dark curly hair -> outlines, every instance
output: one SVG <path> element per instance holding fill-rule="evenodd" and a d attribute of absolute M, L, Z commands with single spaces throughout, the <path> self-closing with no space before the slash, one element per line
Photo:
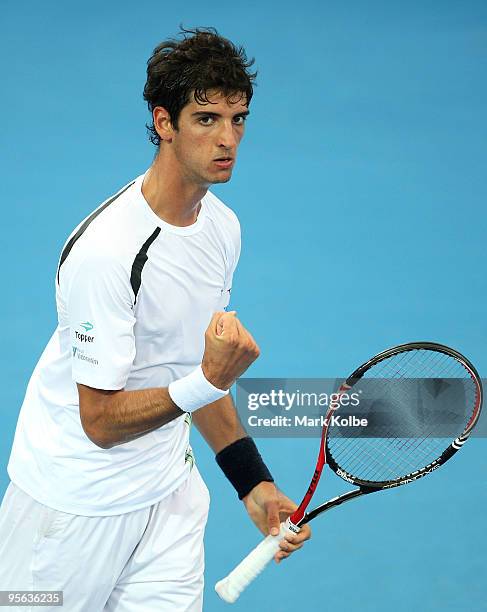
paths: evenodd
<path fill-rule="evenodd" d="M 231 98 L 238 94 L 244 96 L 249 105 L 253 94 L 253 85 L 257 72 L 252 73 L 247 70 L 254 64 L 254 59 L 248 60 L 244 49 L 218 34 L 215 28 L 197 28 L 193 30 L 184 29 L 181 25 L 182 40 L 172 39 L 161 42 L 154 50 L 147 63 L 147 79 L 144 89 L 143 96 L 151 113 L 156 106 L 162 106 L 168 111 L 174 128 L 178 130 L 178 118 L 183 107 L 190 102 L 191 95 L 201 104 L 209 103 L 207 93 L 214 89 Z M 147 127 L 151 141 L 155 146 L 160 146 L 160 138 L 152 122 Z"/>

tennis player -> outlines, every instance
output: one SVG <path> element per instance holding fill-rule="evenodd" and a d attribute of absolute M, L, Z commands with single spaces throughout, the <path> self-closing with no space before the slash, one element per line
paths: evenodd
<path fill-rule="evenodd" d="M 211 29 L 183 30 L 180 38 L 160 43 L 149 60 L 144 96 L 152 113 L 150 136 L 158 151 L 150 168 L 110 197 L 74 229 L 62 251 L 55 279 L 58 325 L 33 372 L 20 413 L 8 469 L 10 482 L 0 510 L 0 590 L 64 591 L 64 609 L 73 612 L 194 612 L 202 609 L 203 575 L 203 538 L 209 503 L 209 493 L 194 463 L 188 435 L 192 419 L 215 453 L 217 462 L 235 488 L 253 522 L 264 533 L 278 534 L 279 523 L 297 506 L 278 490 L 256 447 L 241 426 L 228 389 L 259 355 L 258 345 L 233 312 L 225 312 L 240 251 L 240 230 L 236 215 L 208 190 L 210 185 L 230 181 L 256 78 L 243 51 Z M 309 528 L 286 538 L 276 556 L 277 563 L 302 546 L 310 535 Z"/>

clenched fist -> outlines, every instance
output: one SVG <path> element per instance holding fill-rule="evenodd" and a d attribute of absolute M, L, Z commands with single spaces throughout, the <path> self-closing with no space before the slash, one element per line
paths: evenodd
<path fill-rule="evenodd" d="M 238 377 L 245 372 L 250 365 L 257 359 L 260 354 L 259 347 L 251 335 L 244 327 L 238 319 L 235 312 L 215 312 L 205 334 L 205 350 L 202 362 L 202 369 L 205 376 L 215 387 L 224 390 L 229 389 Z"/>

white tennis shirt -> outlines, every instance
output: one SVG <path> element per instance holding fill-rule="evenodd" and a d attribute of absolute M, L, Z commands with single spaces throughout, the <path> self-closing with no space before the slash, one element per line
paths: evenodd
<path fill-rule="evenodd" d="M 132 390 L 167 386 L 173 381 L 187 374 L 201 362 L 204 350 L 204 333 L 214 312 L 227 306 L 233 275 L 240 252 L 240 228 L 236 215 L 209 191 L 204 197 L 196 222 L 191 226 L 177 227 L 164 222 L 152 210 L 141 193 L 143 174 L 100 206 L 73 231 L 62 252 L 56 280 L 58 326 L 46 347 L 31 377 L 20 413 L 8 469 L 11 480 L 40 503 L 65 512 L 86 515 L 113 515 L 132 511 L 159 501 L 178 487 L 188 475 L 190 468 L 186 455 L 189 445 L 189 415 L 184 415 L 137 439 L 108 449 L 101 449 L 88 439 L 81 425 L 76 383 L 107 390 Z"/>

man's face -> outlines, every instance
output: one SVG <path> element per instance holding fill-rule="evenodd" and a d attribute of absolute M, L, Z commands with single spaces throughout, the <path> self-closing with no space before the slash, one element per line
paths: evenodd
<path fill-rule="evenodd" d="M 183 177 L 207 188 L 210 184 L 226 182 L 230 180 L 237 153 L 237 149 L 244 132 L 244 125 L 248 110 L 245 96 L 238 94 L 229 99 L 220 93 L 215 92 L 207 96 L 212 104 L 201 104 L 193 99 L 181 111 L 178 121 L 178 129 L 174 133 L 171 145 L 177 159 L 181 166 Z"/>

